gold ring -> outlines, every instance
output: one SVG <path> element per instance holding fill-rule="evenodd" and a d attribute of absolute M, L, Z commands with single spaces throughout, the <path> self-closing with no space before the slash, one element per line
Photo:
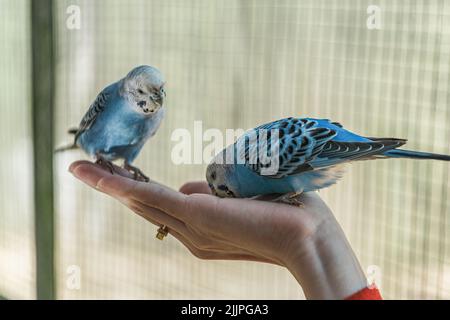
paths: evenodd
<path fill-rule="evenodd" d="M 156 238 L 160 240 L 163 240 L 167 235 L 169 230 L 168 230 L 167 226 L 162 225 L 164 226 L 159 227 L 157 231 Z"/>

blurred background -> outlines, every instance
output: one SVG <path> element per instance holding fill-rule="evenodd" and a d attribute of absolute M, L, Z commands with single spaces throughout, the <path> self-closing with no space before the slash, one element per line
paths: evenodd
<path fill-rule="evenodd" d="M 61 299 L 137 298 L 150 299 L 303 299 L 302 290 L 292 276 L 280 267 L 248 262 L 199 261 L 170 235 L 164 242 L 154 240 L 156 228 L 115 201 L 83 185 L 67 172 L 69 163 L 87 157 L 77 150 L 50 157 L 51 149 L 38 147 L 41 136 L 51 135 L 50 148 L 71 142 L 65 130 L 76 125 L 101 89 L 122 77 L 133 67 L 142 64 L 157 66 L 166 76 L 167 116 L 156 136 L 145 147 L 135 163 L 152 178 L 176 189 L 187 180 L 203 179 L 206 165 L 175 165 L 171 160 L 171 133 L 178 128 L 193 130 L 194 121 L 203 120 L 203 128 L 247 128 L 287 116 L 305 116 L 334 119 L 354 131 L 371 136 L 391 136 L 409 139 L 408 148 L 450 154 L 450 1 L 314 0 L 252 0 L 240 1 L 132 0 L 60 1 L 0 0 L 0 153 L 0 296 L 12 299 L 56 298 Z M 435 161 L 387 160 L 352 164 L 339 184 L 319 192 L 335 213 L 369 277 L 376 279 L 386 299 L 450 299 L 450 241 L 449 164 Z M 51 107 L 32 96 L 47 85 Z M 39 80 L 44 66 L 39 59 L 46 61 L 53 82 Z M 39 168 L 43 161 L 53 166 L 53 174 Z M 48 28 L 38 22 L 49 15 L 53 28 Z M 45 54 L 45 44 L 51 45 L 52 55 Z M 40 182 L 51 188 L 43 193 Z M 46 198 L 53 206 L 41 205 Z"/>

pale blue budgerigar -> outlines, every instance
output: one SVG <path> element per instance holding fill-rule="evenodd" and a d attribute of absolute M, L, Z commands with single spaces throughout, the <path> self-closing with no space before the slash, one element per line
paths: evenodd
<path fill-rule="evenodd" d="M 276 200 L 292 204 L 297 204 L 297 196 L 303 192 L 313 191 L 328 187 L 336 182 L 342 175 L 343 165 L 352 161 L 387 158 L 434 159 L 439 160 L 450 161 L 450 156 L 421 152 L 397 149 L 406 143 L 406 139 L 364 137 L 344 129 L 342 125 L 327 119 L 297 118 L 290 117 L 262 125 L 245 133 L 234 143 L 217 154 L 206 170 L 206 178 L 213 194 L 222 197 L 233 197 L 242 198 L 269 195 L 278 195 Z M 264 172 L 265 168 L 269 167 L 269 161 L 259 161 L 259 149 L 263 150 L 270 156 L 271 150 L 277 150 L 277 158 L 274 154 L 276 166 L 273 172 Z M 278 135 L 277 139 L 271 138 L 271 131 Z M 259 138 L 264 130 L 266 136 L 263 140 Z M 237 157 L 241 157 L 242 161 L 238 162 Z M 252 138 L 251 134 L 258 139 Z"/>
<path fill-rule="evenodd" d="M 148 179 L 139 168 L 131 165 L 145 143 L 150 137 L 154 135 L 159 127 L 165 112 L 164 104 L 165 94 L 164 86 L 165 82 L 160 71 L 154 67 L 143 65 L 132 69 L 125 77 L 103 89 L 98 95 L 82 119 L 78 128 L 69 130 L 74 136 L 74 143 L 70 146 L 58 149 L 57 151 L 80 148 L 96 159 L 97 163 L 107 166 L 113 174 L 114 170 L 111 161 L 119 159 L 124 159 L 124 168 L 134 174 L 135 179 L 148 181 Z"/>

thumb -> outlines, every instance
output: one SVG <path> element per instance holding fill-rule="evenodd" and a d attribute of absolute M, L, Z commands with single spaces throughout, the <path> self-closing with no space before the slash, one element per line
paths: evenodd
<path fill-rule="evenodd" d="M 211 194 L 211 191 L 206 181 L 193 181 L 192 182 L 188 182 L 184 184 L 184 185 L 180 187 L 180 192 L 184 193 L 184 194 L 188 195 L 196 193 L 207 194 Z"/>

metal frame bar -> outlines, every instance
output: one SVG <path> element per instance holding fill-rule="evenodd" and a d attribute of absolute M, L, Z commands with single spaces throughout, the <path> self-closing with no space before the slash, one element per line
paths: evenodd
<path fill-rule="evenodd" d="M 53 15 L 52 0 L 41 0 L 39 1 L 31 1 L 31 28 L 32 50 L 32 108 L 34 175 L 34 198 L 35 220 L 36 264 L 36 289 L 37 299 L 55 299 L 54 237 L 54 211 L 53 188 L 53 127 L 54 75 Z"/>

